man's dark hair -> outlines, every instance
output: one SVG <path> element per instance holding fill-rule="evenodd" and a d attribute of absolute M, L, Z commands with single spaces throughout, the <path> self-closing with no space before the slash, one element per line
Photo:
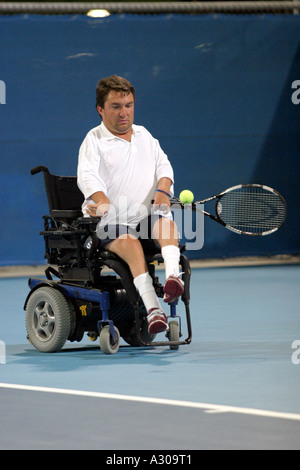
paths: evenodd
<path fill-rule="evenodd" d="M 122 77 L 115 75 L 111 76 L 103 79 L 98 82 L 96 90 L 96 107 L 99 106 L 104 109 L 104 104 L 106 100 L 107 96 L 111 90 L 122 93 L 125 95 L 132 93 L 135 101 L 135 89 L 133 85 L 129 81 Z"/>

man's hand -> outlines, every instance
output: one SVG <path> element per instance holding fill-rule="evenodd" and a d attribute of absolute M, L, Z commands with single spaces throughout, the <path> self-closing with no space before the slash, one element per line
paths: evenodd
<path fill-rule="evenodd" d="M 99 192 L 92 195 L 92 199 L 96 202 L 95 203 L 91 203 L 87 205 L 87 213 L 92 217 L 103 217 L 108 211 L 110 206 L 110 202 L 109 200 L 103 192 Z"/>
<path fill-rule="evenodd" d="M 156 211 L 158 210 L 166 214 L 170 211 L 170 207 L 171 205 L 169 196 L 168 196 L 165 194 L 160 192 L 156 192 L 153 204 L 153 210 Z"/>

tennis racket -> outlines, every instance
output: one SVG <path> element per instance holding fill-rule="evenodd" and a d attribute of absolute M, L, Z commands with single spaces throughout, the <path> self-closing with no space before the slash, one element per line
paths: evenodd
<path fill-rule="evenodd" d="M 223 226 L 232 231 L 239 234 L 251 236 L 262 236 L 271 234 L 278 230 L 283 224 L 286 218 L 287 212 L 287 206 L 285 201 L 281 194 L 268 186 L 256 184 L 241 184 L 232 187 L 214 196 L 192 203 L 188 205 L 191 209 L 202 213 Z M 197 205 L 206 203 L 216 199 L 215 211 L 217 215 L 213 215 L 206 211 L 197 208 Z M 170 200 L 172 204 L 180 204 L 182 208 L 184 205 L 178 198 L 174 197 Z"/>

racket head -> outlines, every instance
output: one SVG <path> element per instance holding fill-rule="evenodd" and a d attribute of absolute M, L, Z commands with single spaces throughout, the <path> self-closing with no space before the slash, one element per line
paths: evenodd
<path fill-rule="evenodd" d="M 217 219 L 230 230 L 236 233 L 252 236 L 262 236 L 271 234 L 278 230 L 284 223 L 287 215 L 287 203 L 279 192 L 267 186 L 258 184 L 241 184 L 228 189 L 217 196 L 216 209 Z"/>

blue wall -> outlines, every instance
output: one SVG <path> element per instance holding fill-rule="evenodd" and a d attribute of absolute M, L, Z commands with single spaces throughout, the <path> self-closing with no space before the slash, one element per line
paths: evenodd
<path fill-rule="evenodd" d="M 86 133 L 100 122 L 95 109 L 95 87 L 99 79 L 114 73 L 124 76 L 134 83 L 137 92 L 136 123 L 145 125 L 158 139 L 174 165 L 177 193 L 186 188 L 192 189 L 197 199 L 208 196 L 237 183 L 263 183 L 276 188 L 285 196 L 289 209 L 289 217 L 284 227 L 273 236 L 261 238 L 248 238 L 235 235 L 210 221 L 205 222 L 205 242 L 202 251 L 190 252 L 192 258 L 289 253 L 300 253 L 299 225 L 299 156 L 300 142 L 299 121 L 300 105 L 292 103 L 292 83 L 300 78 L 300 16 L 128 16 L 95 19 L 79 16 L 16 16 L 0 18 L 0 80 L 6 84 L 6 104 L 0 104 L 0 184 L 1 208 L 0 265 L 41 263 L 43 259 L 43 240 L 38 234 L 42 227 L 41 216 L 48 211 L 41 175 L 30 177 L 30 168 L 40 164 L 48 166 L 53 173 L 68 175 L 76 173 L 78 149 Z"/>

